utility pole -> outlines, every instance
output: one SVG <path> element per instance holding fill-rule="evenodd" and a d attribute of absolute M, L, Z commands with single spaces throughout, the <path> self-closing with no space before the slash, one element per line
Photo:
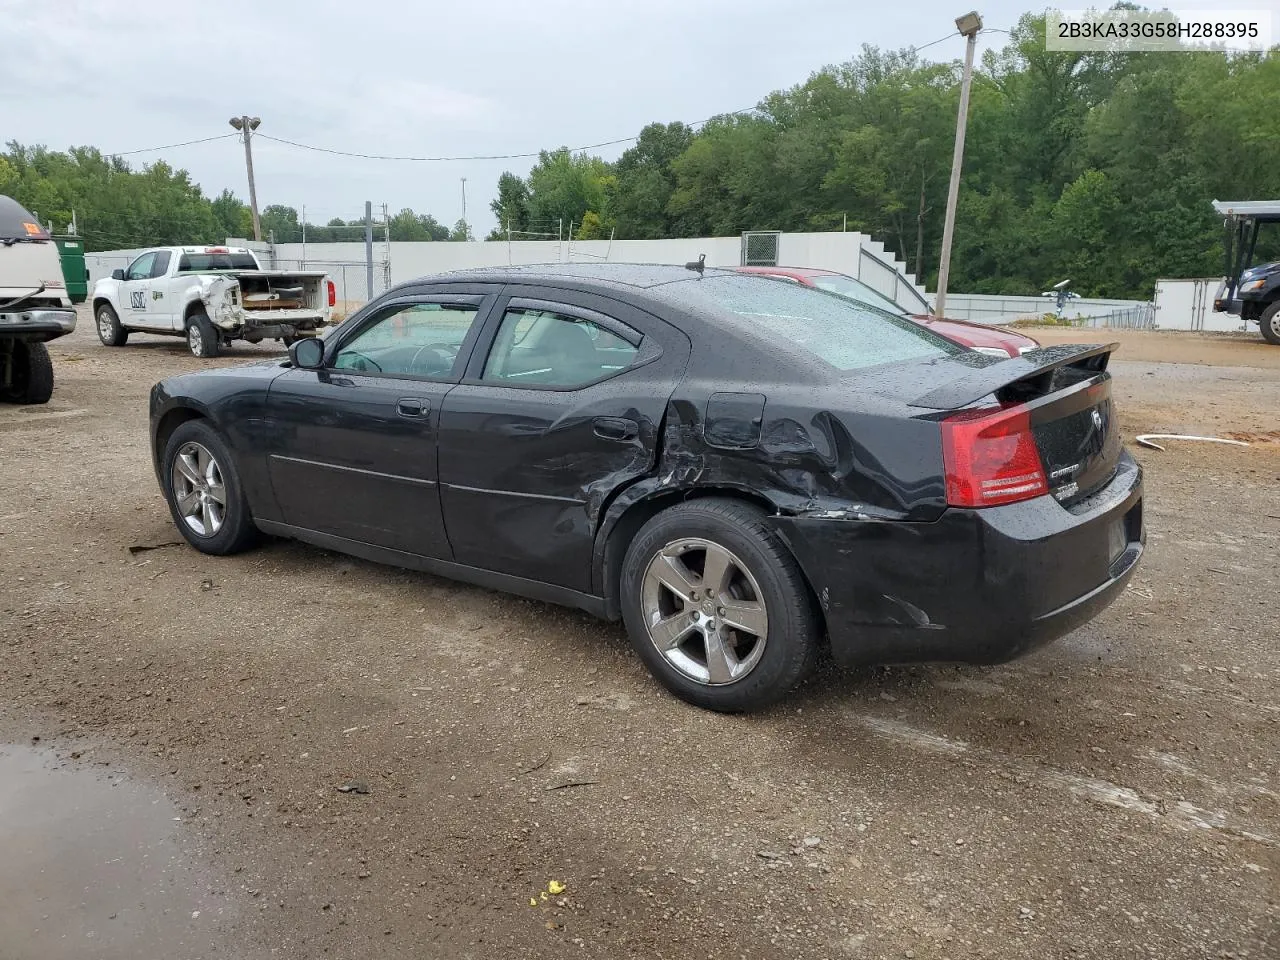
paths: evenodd
<path fill-rule="evenodd" d="M 251 146 L 251 136 L 261 123 L 260 118 L 256 117 L 241 116 L 232 118 L 229 122 L 232 127 L 241 132 L 245 150 L 250 200 L 255 241 L 261 242 L 262 238 L 259 211 L 257 200 Z"/>
<path fill-rule="evenodd" d="M 467 177 L 461 177 L 462 199 L 462 219 L 464 236 L 464 240 L 468 239 L 469 230 L 467 225 L 466 202 L 466 187 Z"/>
<path fill-rule="evenodd" d="M 372 205 L 371 201 L 366 201 L 364 226 L 365 226 L 366 274 L 367 288 L 367 300 L 372 301 L 374 296 L 373 289 L 374 284 L 373 253 L 373 236 Z"/>
<path fill-rule="evenodd" d="M 955 23 L 958 31 L 967 38 L 952 166 L 945 217 L 934 314 L 940 318 L 944 315 L 959 184 L 962 166 L 974 53 L 976 45 L 976 37 L 982 26 L 982 20 L 976 10 L 956 19 Z"/>
<path fill-rule="evenodd" d="M 301 260 L 300 269 L 305 270 L 306 266 L 306 227 L 307 225 L 305 203 L 302 207 L 301 229 L 302 233 L 301 243 L 302 242 Z"/>

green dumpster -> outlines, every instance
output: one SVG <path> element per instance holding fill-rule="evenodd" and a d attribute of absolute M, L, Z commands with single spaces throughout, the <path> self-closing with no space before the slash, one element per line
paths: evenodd
<path fill-rule="evenodd" d="M 53 238 L 59 251 L 62 271 L 69 298 L 74 303 L 82 303 L 88 298 L 88 271 L 85 260 L 83 239 L 76 237 L 62 236 Z"/>

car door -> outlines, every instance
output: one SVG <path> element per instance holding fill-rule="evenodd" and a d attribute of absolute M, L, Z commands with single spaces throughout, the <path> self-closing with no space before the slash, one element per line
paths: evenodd
<path fill-rule="evenodd" d="M 445 525 L 457 562 L 589 593 L 592 547 L 602 507 L 612 492 L 655 468 L 662 414 L 689 357 L 689 340 L 671 325 L 627 304 L 593 294 L 515 286 L 493 311 L 464 380 L 446 396 L 440 422 L 439 465 Z"/>
<path fill-rule="evenodd" d="M 154 326 L 151 319 L 150 300 L 151 272 L 157 255 L 156 250 L 143 254 L 133 261 L 127 269 L 119 287 L 119 293 L 121 313 L 120 320 L 124 326 L 141 329 L 148 329 Z"/>
<path fill-rule="evenodd" d="M 464 369 L 477 336 L 486 306 L 496 299 L 496 285 L 490 294 L 473 286 L 468 292 L 426 291 L 394 297 L 371 308 L 350 327 L 341 328 L 326 349 L 323 369 L 291 369 L 273 381 L 268 398 L 271 444 L 268 465 L 273 490 L 283 521 L 291 526 L 349 540 L 433 558 L 448 559 L 451 553 L 444 532 L 437 481 L 437 431 L 443 400 Z"/>
<path fill-rule="evenodd" d="M 148 322 L 153 329 L 172 330 L 176 328 L 174 318 L 171 299 L 168 295 L 170 285 L 168 273 L 172 255 L 171 251 L 156 251 L 149 273 L 146 297 Z"/>

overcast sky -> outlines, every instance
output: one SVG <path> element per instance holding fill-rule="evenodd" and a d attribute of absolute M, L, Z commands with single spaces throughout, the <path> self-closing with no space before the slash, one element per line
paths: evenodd
<path fill-rule="evenodd" d="M 7 51 L 0 59 L 0 138 L 59 149 L 86 143 L 112 153 L 229 133 L 228 118 L 245 113 L 263 118 L 260 132 L 308 144 L 366 153 L 424 156 L 458 156 L 519 153 L 633 137 L 649 121 L 698 120 L 753 105 L 771 90 L 794 85 L 825 64 L 848 60 L 866 43 L 886 48 L 921 45 L 954 31 L 953 18 L 969 9 L 963 0 L 522 0 L 473 0 L 446 4 L 432 0 L 220 0 L 0 0 L 0 27 Z M 461 177 L 466 177 L 468 220 L 481 238 L 494 223 L 488 205 L 502 170 L 526 174 L 533 159 L 425 163 L 361 160 L 305 151 L 259 138 L 253 141 L 259 203 L 304 207 L 310 222 L 361 216 L 365 199 L 431 214 L 450 226 L 461 216 Z M 235 138 L 126 157 L 138 165 L 161 158 L 188 171 L 210 197 L 226 186 L 247 199 L 243 149 Z M 979 0 L 987 26 L 1007 29 L 1030 7 L 1019 0 Z M 958 34 L 922 53 L 943 60 L 962 57 L 964 40 Z M 1280 10 L 1277 0 L 1230 0 L 1229 7 Z M 1217 8 L 1229 0 L 1190 0 L 1181 9 Z M 980 36 L 979 50 L 1004 43 L 1003 33 Z M 613 160 L 626 144 L 594 151 Z"/>

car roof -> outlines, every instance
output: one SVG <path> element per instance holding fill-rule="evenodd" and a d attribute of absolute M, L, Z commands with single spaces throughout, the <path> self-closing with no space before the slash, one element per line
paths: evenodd
<path fill-rule="evenodd" d="M 699 272 L 680 265 L 635 263 L 547 263 L 525 265 L 470 268 L 422 277 L 411 282 L 415 284 L 452 281 L 523 283 L 551 282 L 566 280 L 588 281 L 609 286 L 645 289 L 679 281 L 696 280 Z M 704 269 L 707 275 L 732 275 L 735 271 L 711 267 Z"/>

